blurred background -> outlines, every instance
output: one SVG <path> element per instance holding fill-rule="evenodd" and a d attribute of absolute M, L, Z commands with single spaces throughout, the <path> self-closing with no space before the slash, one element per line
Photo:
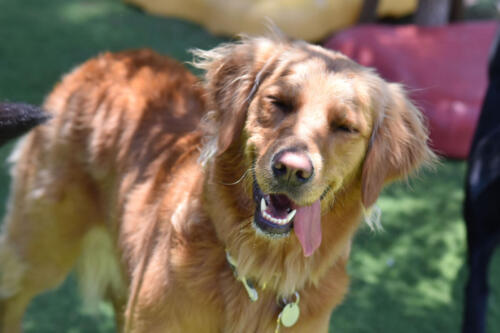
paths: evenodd
<path fill-rule="evenodd" d="M 87 59 L 102 52 L 147 47 L 184 62 L 192 60 L 188 50 L 194 48 L 209 49 L 224 41 L 233 40 L 238 33 L 260 34 L 266 31 L 266 16 L 288 35 L 342 51 L 363 64 L 374 67 L 387 79 L 404 83 L 429 120 L 434 149 L 444 157 L 435 170 L 423 172 L 408 183 L 395 184 L 386 189 L 378 202 L 381 209 L 384 231 L 374 233 L 364 226 L 355 238 L 349 269 L 352 280 L 350 291 L 344 303 L 332 315 L 330 332 L 392 332 L 421 333 L 460 331 L 466 277 L 466 235 L 462 212 L 466 158 L 487 85 L 487 64 L 489 51 L 498 27 L 499 10 L 497 0 L 383 0 L 377 1 L 357 0 L 128 0 L 124 2 L 117 0 L 0 0 L 0 101 L 22 101 L 39 105 L 62 75 Z M 103 302 L 98 309 L 87 309 L 81 304 L 74 278 L 70 276 L 60 288 L 37 297 L 27 311 L 24 321 L 25 332 L 114 332 L 113 309 Z M 487 316 L 489 332 L 500 332 L 500 251 L 496 252 L 491 265 L 490 280 L 492 285 Z M 4 214 L 10 179 L 6 159 L 14 143 L 0 148 L 0 217 Z"/>

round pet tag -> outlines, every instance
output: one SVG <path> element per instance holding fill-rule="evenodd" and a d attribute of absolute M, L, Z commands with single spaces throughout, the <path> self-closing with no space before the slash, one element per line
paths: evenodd
<path fill-rule="evenodd" d="M 281 313 L 280 319 L 282 324 L 286 327 L 290 327 L 294 325 L 297 321 L 299 317 L 300 313 L 300 311 L 299 307 L 297 303 L 288 303 L 283 309 Z"/>

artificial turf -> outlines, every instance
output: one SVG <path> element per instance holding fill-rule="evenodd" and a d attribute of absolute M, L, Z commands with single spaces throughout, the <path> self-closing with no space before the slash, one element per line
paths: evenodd
<path fill-rule="evenodd" d="M 330 331 L 347 333 L 400 332 L 410 333 L 457 332 L 460 326 L 465 278 L 465 231 L 461 213 L 465 163 L 444 160 L 435 170 L 424 172 L 408 184 L 396 184 L 385 190 L 379 201 L 384 231 L 374 233 L 364 226 L 355 238 L 349 269 L 352 280 L 350 291 L 344 303 L 332 315 Z M 198 26 L 173 18 L 166 19 L 147 15 L 116 0 L 0 0 L 0 100 L 21 101 L 40 104 L 61 75 L 85 60 L 101 52 L 143 47 L 148 47 L 182 61 L 190 60 L 188 48 L 210 48 L 227 39 L 213 36 Z M 67 332 L 114 332 L 113 310 L 104 303 L 92 313 L 81 304 L 74 278 L 70 276 L 61 287 L 38 296 L 29 307 L 23 322 L 26 333 Z M 489 306 L 489 332 L 500 332 L 500 253 L 496 253 L 491 266 L 492 293 Z M 0 216 L 3 216 L 9 183 L 5 159 L 12 145 L 0 148 Z"/>

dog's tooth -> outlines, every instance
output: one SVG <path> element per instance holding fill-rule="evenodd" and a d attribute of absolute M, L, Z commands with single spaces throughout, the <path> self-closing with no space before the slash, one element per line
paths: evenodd
<path fill-rule="evenodd" d="M 284 219 L 276 218 L 272 216 L 264 210 L 268 207 L 261 203 L 261 208 L 265 208 L 264 209 L 262 212 L 262 216 L 268 221 L 278 225 L 284 225 L 288 224 L 295 215 L 296 211 L 295 210 L 288 214 L 289 215 L 285 218 Z"/>
<path fill-rule="evenodd" d="M 286 223 L 290 222 L 294 217 L 296 213 L 296 209 L 292 210 L 287 216 L 286 219 Z"/>
<path fill-rule="evenodd" d="M 266 208 L 267 210 L 267 205 L 265 199 L 263 198 L 262 197 L 260 205 L 261 211 L 261 212 L 265 212 Z"/>

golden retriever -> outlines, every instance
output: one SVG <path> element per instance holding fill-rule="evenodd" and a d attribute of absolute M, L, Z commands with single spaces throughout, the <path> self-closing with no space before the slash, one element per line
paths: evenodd
<path fill-rule="evenodd" d="M 342 301 L 348 286 L 346 267 L 352 238 L 366 209 L 374 204 L 384 183 L 403 177 L 434 157 L 427 144 L 428 135 L 420 113 L 409 101 L 399 85 L 387 83 L 372 70 L 360 66 L 344 55 L 302 42 L 285 41 L 278 38 L 248 38 L 196 54 L 196 64 L 206 71 L 204 85 L 177 62 L 147 50 L 103 54 L 87 62 L 64 77 L 47 99 L 44 106 L 54 118 L 25 137 L 13 155 L 13 185 L 0 243 L 0 320 L 2 332 L 19 332 L 24 309 L 35 294 L 58 285 L 75 266 L 86 298 L 104 297 L 113 303 L 120 332 L 327 332 L 331 311 Z"/>

